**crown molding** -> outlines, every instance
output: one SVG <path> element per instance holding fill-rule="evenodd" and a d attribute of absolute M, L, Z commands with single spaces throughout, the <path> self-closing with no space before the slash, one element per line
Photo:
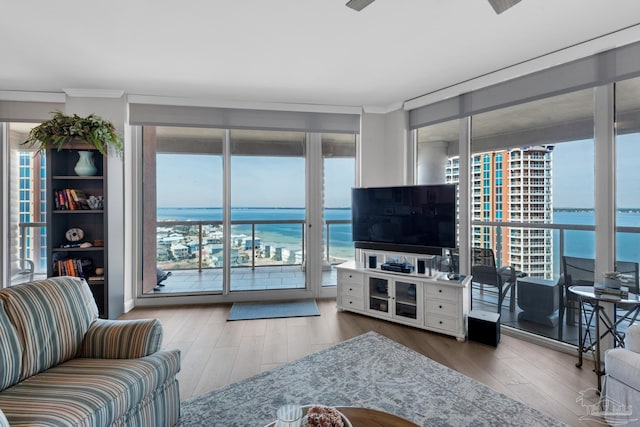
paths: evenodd
<path fill-rule="evenodd" d="M 91 89 L 69 88 L 63 88 L 62 90 L 65 92 L 67 96 L 74 97 L 80 97 L 103 98 L 121 98 L 124 94 L 124 90 L 106 89 Z"/>
<path fill-rule="evenodd" d="M 208 99 L 200 99 L 176 97 L 168 97 L 148 95 L 134 95 L 132 94 L 127 96 L 127 103 L 180 106 L 240 109 L 267 110 L 278 111 L 308 112 L 344 114 L 361 114 L 363 107 L 355 106 L 345 106 L 313 104 L 250 102 L 222 100 Z"/>
<path fill-rule="evenodd" d="M 395 102 L 397 103 L 390 104 L 386 106 L 363 106 L 363 112 L 367 113 L 378 114 L 387 114 L 399 110 L 403 109 L 404 102 Z"/>

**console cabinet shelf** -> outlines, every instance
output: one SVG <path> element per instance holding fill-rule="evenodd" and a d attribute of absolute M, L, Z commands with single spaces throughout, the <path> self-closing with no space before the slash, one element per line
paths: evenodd
<path fill-rule="evenodd" d="M 442 274 L 433 272 L 433 277 L 413 272 L 409 274 L 389 272 L 378 268 L 365 268 L 354 261 L 350 261 L 337 266 L 337 307 L 341 309 L 453 336 L 460 341 L 465 341 L 467 332 L 466 321 L 469 310 L 469 290 L 471 277 L 467 276 L 462 281 L 444 279 Z"/>
<path fill-rule="evenodd" d="M 86 279 L 93 293 L 101 317 L 108 317 L 109 309 L 109 299 L 107 251 L 108 244 L 107 240 L 106 201 L 104 197 L 107 192 L 106 183 L 107 161 L 96 149 L 75 144 L 61 150 L 53 149 L 47 150 L 47 237 L 48 277 L 66 274 L 81 276 Z M 83 209 L 79 204 L 74 210 L 60 205 L 64 198 L 60 193 L 67 190 L 72 190 L 87 197 L 92 196 L 103 196 L 103 209 L 90 209 L 86 204 Z M 92 151 L 94 164 L 97 170 L 95 176 L 77 176 L 73 170 L 79 158 L 78 150 Z M 67 239 L 67 230 L 82 229 L 83 235 L 81 239 Z M 64 247 L 82 243 L 91 244 L 91 247 Z M 104 272 L 96 275 L 96 268 L 102 268 Z"/>

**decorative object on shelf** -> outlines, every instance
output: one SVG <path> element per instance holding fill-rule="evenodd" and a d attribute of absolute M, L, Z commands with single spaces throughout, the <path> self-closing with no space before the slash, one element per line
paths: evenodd
<path fill-rule="evenodd" d="M 621 285 L 620 276 L 621 278 L 621 273 L 614 271 L 610 272 L 607 272 L 603 273 L 604 279 L 604 283 L 605 287 L 613 289 L 619 289 Z"/>
<path fill-rule="evenodd" d="M 75 173 L 79 176 L 93 176 L 97 173 L 97 169 L 93 161 L 93 153 L 94 152 L 90 151 L 78 150 L 79 158 L 74 168 Z"/>
<path fill-rule="evenodd" d="M 92 210 L 98 210 L 103 209 L 103 200 L 104 202 L 103 196 L 95 196 L 91 195 L 87 200 L 87 202 L 89 206 Z"/>
<path fill-rule="evenodd" d="M 71 242 L 77 242 L 83 239 L 84 235 L 84 231 L 81 228 L 75 227 L 67 230 L 65 234 L 66 239 Z"/>
<path fill-rule="evenodd" d="M 68 116 L 59 111 L 55 111 L 53 118 L 35 127 L 30 131 L 27 139 L 22 144 L 32 147 L 37 146 L 39 152 L 43 152 L 48 148 L 56 148 L 59 152 L 65 144 L 77 141 L 83 141 L 97 149 L 101 154 L 106 155 L 111 147 L 116 154 L 121 154 L 123 147 L 122 141 L 116 133 L 116 129 L 113 123 L 94 114 L 84 117 L 76 115 Z"/>

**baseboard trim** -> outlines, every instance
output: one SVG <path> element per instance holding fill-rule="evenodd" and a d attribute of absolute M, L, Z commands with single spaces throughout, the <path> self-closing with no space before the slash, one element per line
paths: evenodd
<path fill-rule="evenodd" d="M 577 357 L 577 350 L 576 346 L 538 335 L 518 329 L 504 325 L 501 325 L 502 331 L 505 335 L 511 336 L 519 339 L 559 351 L 568 354 L 573 355 Z M 593 356 L 591 352 L 587 352 L 583 354 L 583 359 L 593 361 Z"/>

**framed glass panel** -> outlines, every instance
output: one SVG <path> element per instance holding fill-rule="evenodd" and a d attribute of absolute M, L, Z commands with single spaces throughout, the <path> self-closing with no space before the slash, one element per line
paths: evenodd
<path fill-rule="evenodd" d="M 324 251 L 322 286 L 336 286 L 335 271 L 330 267 L 355 258 L 351 224 L 351 190 L 355 185 L 356 134 L 322 134 L 323 179 L 324 203 L 323 209 L 325 226 L 323 231 Z"/>
<path fill-rule="evenodd" d="M 635 273 L 625 273 L 624 282 L 632 288 L 639 289 L 637 267 L 640 260 L 640 190 L 640 130 L 640 77 L 615 83 L 616 150 L 616 223 L 618 231 L 616 233 L 616 260 L 635 264 Z"/>
<path fill-rule="evenodd" d="M 305 258 L 305 220 L 306 216 L 305 197 L 305 133 L 299 132 L 263 131 L 253 130 L 231 130 L 231 273 L 230 291 L 293 289 L 305 289 L 306 285 L 304 266 Z"/>
<path fill-rule="evenodd" d="M 9 123 L 8 176 L 8 208 L 9 228 L 8 232 L 9 244 L 9 265 L 8 280 L 10 284 L 14 284 L 38 278 L 45 278 L 47 273 L 46 214 L 46 155 L 21 144 L 26 140 L 30 130 L 38 124 L 30 123 Z"/>
<path fill-rule="evenodd" d="M 144 293 L 167 293 L 221 292 L 223 288 L 223 253 L 224 231 L 222 226 L 223 212 L 223 157 L 222 144 L 224 131 L 217 129 L 156 126 L 144 126 L 143 131 L 144 198 L 145 210 L 144 233 L 145 242 L 155 242 L 155 247 L 146 244 L 144 248 L 145 267 L 143 271 L 145 288 Z"/>
<path fill-rule="evenodd" d="M 474 115 L 472 119 L 471 152 L 472 210 L 472 247 L 492 249 L 496 269 L 511 268 L 520 276 L 519 281 L 542 281 L 550 286 L 566 286 L 561 280 L 563 256 L 595 258 L 594 129 L 593 88 Z M 472 307 L 500 312 L 502 324 L 570 342 L 577 341 L 576 323 L 568 325 L 566 320 L 572 313 L 562 311 L 554 299 L 550 301 L 542 294 L 527 294 L 525 285 L 508 288 L 499 284 L 513 282 L 513 276 L 501 275 L 489 285 L 478 282 L 472 286 Z M 536 313 L 544 308 L 550 316 L 539 317 Z M 559 295 L 559 289 L 549 295 Z"/>

